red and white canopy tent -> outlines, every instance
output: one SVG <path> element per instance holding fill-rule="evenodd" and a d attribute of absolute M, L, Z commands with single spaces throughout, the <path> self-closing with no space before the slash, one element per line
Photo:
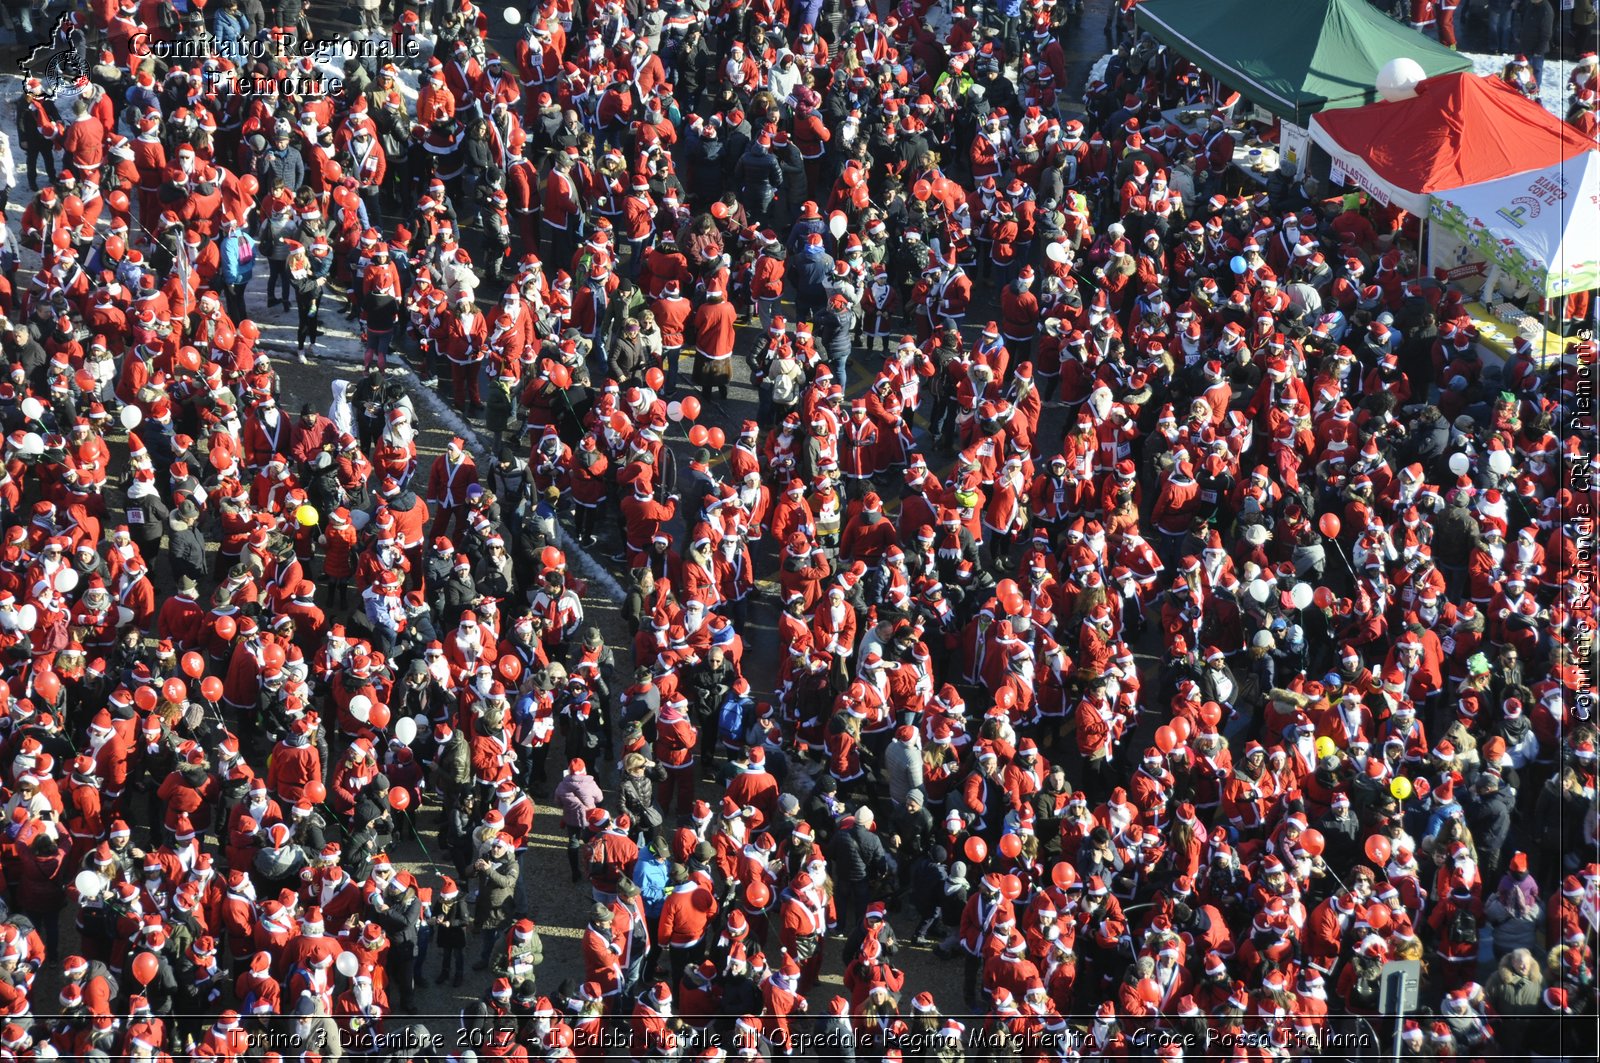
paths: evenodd
<path fill-rule="evenodd" d="M 1334 185 L 1350 182 L 1382 201 L 1426 218 L 1432 194 L 1463 188 L 1558 163 L 1593 149 L 1593 144 L 1571 126 L 1499 80 L 1468 73 L 1454 73 L 1421 80 L 1412 98 L 1389 100 L 1362 107 L 1322 111 L 1311 118 L 1310 138 L 1332 156 Z"/>

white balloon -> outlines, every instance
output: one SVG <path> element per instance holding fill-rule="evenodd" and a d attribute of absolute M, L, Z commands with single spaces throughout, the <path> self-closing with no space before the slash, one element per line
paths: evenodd
<path fill-rule="evenodd" d="M 1504 476 L 1512 470 L 1513 461 L 1509 452 L 1503 449 L 1490 451 L 1488 464 L 1492 472 L 1499 476 Z"/>
<path fill-rule="evenodd" d="M 1375 88 L 1383 101 L 1396 101 L 1416 97 L 1418 84 L 1427 77 L 1426 72 L 1419 63 L 1409 57 L 1398 57 L 1385 64 L 1378 73 L 1375 82 Z"/>
<path fill-rule="evenodd" d="M 836 211 L 829 218 L 829 232 L 837 239 L 843 238 L 848 228 L 848 218 L 842 211 Z"/>
<path fill-rule="evenodd" d="M 1266 604 L 1271 597 L 1271 587 L 1265 580 L 1255 579 L 1247 589 L 1247 595 L 1258 604 Z"/>
<path fill-rule="evenodd" d="M 507 24 L 515 26 L 522 22 L 522 13 L 514 6 L 508 6 L 503 13 L 503 17 Z"/>
<path fill-rule="evenodd" d="M 25 456 L 37 456 L 43 453 L 44 447 L 43 437 L 36 433 L 29 432 L 25 434 L 17 450 Z"/>
<path fill-rule="evenodd" d="M 354 952 L 345 951 L 340 953 L 335 962 L 335 967 L 340 974 L 348 978 L 353 977 L 360 971 L 360 961 Z"/>
<path fill-rule="evenodd" d="M 402 718 L 394 725 L 394 737 L 403 744 L 410 745 L 417 736 L 418 726 L 413 718 Z"/>
<path fill-rule="evenodd" d="M 667 415 L 673 423 L 680 422 L 684 416 L 681 402 L 675 400 L 668 403 L 667 408 Z"/>
<path fill-rule="evenodd" d="M 1448 459 L 1448 467 L 1451 473 L 1457 476 L 1465 475 L 1469 472 L 1471 465 L 1470 459 L 1466 454 L 1457 452 Z"/>
<path fill-rule="evenodd" d="M 356 695 L 349 700 L 348 707 L 350 714 L 359 721 L 364 722 L 368 721 L 372 705 L 371 699 L 364 695 Z"/>
<path fill-rule="evenodd" d="M 1055 241 L 1046 245 L 1045 252 L 1047 258 L 1052 262 L 1059 264 L 1067 264 L 1070 260 L 1070 251 L 1067 244 L 1063 241 Z"/>
<path fill-rule="evenodd" d="M 69 568 L 61 568 L 53 578 L 54 589 L 60 594 L 70 594 L 79 585 L 79 576 L 76 570 Z"/>
<path fill-rule="evenodd" d="M 1310 585 L 1305 583 L 1299 583 L 1292 588 L 1290 593 L 1293 606 L 1298 610 L 1304 610 L 1313 602 L 1313 591 Z"/>
<path fill-rule="evenodd" d="M 44 412 L 43 404 L 37 399 L 32 397 L 27 397 L 22 400 L 21 405 L 21 410 L 25 417 L 31 420 L 36 420 L 40 418 Z"/>
<path fill-rule="evenodd" d="M 136 406 L 124 406 L 119 416 L 120 422 L 125 429 L 131 431 L 141 423 L 143 418 L 142 411 Z"/>
<path fill-rule="evenodd" d="M 74 884 L 79 894 L 82 899 L 95 899 L 101 896 L 107 885 L 106 879 L 95 871 L 86 868 L 75 877 Z"/>
<path fill-rule="evenodd" d="M 37 608 L 31 604 L 24 604 L 17 609 L 17 629 L 26 632 L 31 632 L 37 624 Z M 120 607 L 119 612 L 127 612 L 130 620 L 133 613 L 125 607 Z"/>

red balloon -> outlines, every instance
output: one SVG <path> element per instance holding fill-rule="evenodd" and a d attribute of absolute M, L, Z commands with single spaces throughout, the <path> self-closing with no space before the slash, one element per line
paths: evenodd
<path fill-rule="evenodd" d="M 646 384 L 651 390 L 659 392 L 664 386 L 664 374 L 660 368 L 652 367 L 646 371 L 644 380 Z"/>
<path fill-rule="evenodd" d="M 693 446 L 702 447 L 706 445 L 709 439 L 709 434 L 707 429 L 703 426 L 695 425 L 688 431 L 688 439 Z"/>
<path fill-rule="evenodd" d="M 1374 902 L 1364 910 L 1363 915 L 1367 923 L 1375 930 L 1380 932 L 1389 927 L 1392 921 L 1392 912 L 1388 905 L 1381 902 Z"/>
<path fill-rule="evenodd" d="M 1367 856 L 1375 865 L 1382 866 L 1387 864 L 1391 855 L 1391 845 L 1389 839 L 1381 835 L 1372 835 L 1366 840 L 1364 848 Z"/>
<path fill-rule="evenodd" d="M 684 418 L 692 421 L 698 418 L 701 412 L 701 402 L 697 397 L 690 395 L 683 398 L 680 402 L 680 407 Z"/>
<path fill-rule="evenodd" d="M 201 367 L 201 358 L 198 351 L 194 347 L 187 346 L 180 348 L 176 360 L 181 368 L 191 373 L 198 372 Z"/>
<path fill-rule="evenodd" d="M 1338 538 L 1342 527 L 1340 519 L 1337 514 L 1330 512 L 1322 515 L 1319 520 L 1319 527 L 1324 536 L 1331 538 Z"/>
<path fill-rule="evenodd" d="M 543 568 L 561 570 L 565 564 L 565 558 L 563 553 L 559 548 L 552 546 L 545 546 L 540 553 L 540 561 Z"/>
<path fill-rule="evenodd" d="M 988 853 L 987 845 L 981 837 L 973 836 L 967 839 L 964 846 L 964 853 L 970 863 L 981 864 L 986 860 Z"/>
<path fill-rule="evenodd" d="M 141 986 L 147 986 L 152 982 L 159 972 L 159 961 L 153 953 L 146 951 L 137 955 L 132 962 L 131 967 L 134 978 Z"/>
<path fill-rule="evenodd" d="M 262 654 L 263 665 L 266 670 L 274 667 L 281 668 L 285 664 L 287 657 L 286 652 L 282 645 L 270 643 L 263 647 Z"/>
<path fill-rule="evenodd" d="M 762 910 L 771 902 L 771 892 L 767 884 L 759 880 L 754 880 L 745 889 L 745 905 L 752 910 Z"/>
<path fill-rule="evenodd" d="M 139 709 L 145 712 L 153 711 L 159 700 L 158 696 L 153 688 L 146 686 L 142 686 L 134 693 L 134 700 Z"/>
<path fill-rule="evenodd" d="M 514 684 L 518 682 L 523 672 L 523 665 L 521 660 L 513 654 L 505 654 L 498 659 L 496 666 L 498 673 L 505 682 Z"/>
<path fill-rule="evenodd" d="M 1056 887 L 1064 891 L 1070 889 L 1078 880 L 1078 876 L 1073 866 L 1068 862 L 1064 860 L 1054 865 L 1051 871 L 1051 878 Z"/>
<path fill-rule="evenodd" d="M 231 616 L 221 616 L 214 622 L 214 630 L 217 637 L 223 641 L 230 641 L 237 635 L 237 623 Z"/>
<path fill-rule="evenodd" d="M 34 693 L 43 701 L 53 705 L 60 691 L 61 684 L 59 676 L 52 671 L 47 670 L 36 673 L 33 679 L 33 685 Z"/>
<path fill-rule="evenodd" d="M 401 787 L 392 787 L 389 792 L 389 803 L 392 808 L 398 811 L 404 811 L 411 805 L 411 795 L 409 790 Z"/>
<path fill-rule="evenodd" d="M 1202 722 L 1208 727 L 1214 729 L 1219 726 L 1223 713 L 1220 705 L 1214 702 L 1204 702 L 1201 707 L 1199 713 Z"/>
<path fill-rule="evenodd" d="M 713 427 L 708 430 L 708 442 L 710 447 L 714 450 L 720 450 L 725 446 L 726 438 L 724 430 L 719 427 Z"/>
<path fill-rule="evenodd" d="M 1188 718 L 1180 716 L 1173 719 L 1170 726 L 1178 740 L 1179 745 L 1187 741 L 1192 734 L 1192 724 Z"/>
<path fill-rule="evenodd" d="M 391 711 L 388 706 L 380 702 L 374 702 L 369 709 L 368 724 L 375 729 L 382 729 L 388 726 L 391 719 Z"/>
<path fill-rule="evenodd" d="M 999 850 L 1007 858 L 1014 859 L 1021 854 L 1022 847 L 1021 838 L 1017 835 L 1008 833 L 1002 836 L 999 843 Z"/>
<path fill-rule="evenodd" d="M 618 435 L 626 435 L 632 425 L 626 414 L 620 411 L 616 411 L 611 414 L 609 421 L 610 426 Z"/>
<path fill-rule="evenodd" d="M 1178 744 L 1177 735 L 1171 726 L 1163 725 L 1155 730 L 1154 740 L 1156 746 L 1163 754 L 1170 753 Z"/>
<path fill-rule="evenodd" d="M 302 792 L 305 798 L 314 804 L 322 804 L 327 798 L 327 786 L 319 780 L 312 780 L 305 785 Z"/>
<path fill-rule="evenodd" d="M 1332 608 L 1335 602 L 1335 595 L 1328 587 L 1317 587 L 1313 594 L 1313 602 L 1316 607 L 1322 609 L 1328 609 Z"/>
<path fill-rule="evenodd" d="M 222 679 L 215 677 L 207 677 L 201 681 L 201 693 L 206 700 L 214 703 L 221 700 L 224 690 Z"/>
<path fill-rule="evenodd" d="M 198 651 L 187 651 L 181 661 L 183 672 L 192 678 L 199 679 L 205 672 L 205 662 L 203 656 Z"/>
<path fill-rule="evenodd" d="M 1325 838 L 1319 830 L 1313 829 L 1308 829 L 1301 834 L 1300 845 L 1308 854 L 1314 857 L 1322 854 L 1325 848 Z"/>
<path fill-rule="evenodd" d="M 1001 886 L 1001 893 L 1009 900 L 1015 901 L 1021 895 L 1023 887 L 1020 879 L 1015 875 L 1008 874 L 1002 877 Z"/>
<path fill-rule="evenodd" d="M 187 697 L 187 687 L 183 680 L 176 677 L 171 677 L 163 685 L 162 694 L 166 701 L 175 704 L 179 704 L 185 701 Z"/>
<path fill-rule="evenodd" d="M 570 370 L 565 365 L 555 364 L 549 370 L 547 375 L 550 383 L 558 389 L 565 389 L 571 386 L 572 380 Z"/>

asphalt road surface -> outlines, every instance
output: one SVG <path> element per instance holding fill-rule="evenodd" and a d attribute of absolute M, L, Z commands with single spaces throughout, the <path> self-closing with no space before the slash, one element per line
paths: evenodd
<path fill-rule="evenodd" d="M 561 981 L 581 975 L 579 941 L 590 898 L 587 886 L 570 882 L 559 816 L 549 806 L 540 806 L 524 863 L 529 909 L 544 939 L 545 957 L 538 979 L 541 992 L 552 992 Z M 266 269 L 263 263 L 246 298 L 252 317 L 262 329 L 262 352 L 275 359 L 282 383 L 281 407 L 296 412 L 304 402 L 326 411 L 336 379 L 353 380 L 359 373 L 360 343 L 331 306 L 324 311 L 325 334 L 319 360 L 307 367 L 294 363 L 295 313 L 265 308 Z M 440 816 L 436 804 L 425 801 L 399 829 L 390 856 L 432 887 L 442 873 L 455 874 L 436 842 Z M 421 1021 L 446 1040 L 458 1028 L 458 1009 L 487 991 L 487 975 L 469 971 L 462 987 L 434 983 L 438 954 L 427 957 L 418 994 Z M 901 919 L 902 947 L 894 962 L 908 972 L 903 1004 L 918 991 L 931 990 L 945 1010 L 960 1010 L 960 963 L 937 960 L 929 950 L 909 947 L 910 927 Z M 777 660 L 775 596 L 765 591 L 754 598 L 746 637 L 746 673 L 758 698 L 770 694 Z M 1079 31 L 1069 43 L 1069 69 L 1076 83 L 1066 95 L 1072 100 L 1081 94 L 1083 76 L 1106 48 L 1104 29 L 1109 0 L 1089 0 Z M 418 410 L 420 477 L 458 427 L 438 414 L 433 395 L 407 370 L 401 372 Z M 700 422 L 730 428 L 755 415 L 757 399 L 741 357 L 734 358 L 735 379 L 726 402 L 707 402 Z M 588 621 L 599 626 L 623 670 L 631 666 L 631 648 L 614 599 L 592 584 L 584 601 Z M 810 998 L 814 1013 L 842 988 L 842 942 L 830 940 L 824 977 Z M 318 1 L 311 6 L 314 25 L 326 34 L 349 33 L 349 6 Z M 997 289 L 980 283 L 975 293 L 968 331 L 975 337 L 985 321 L 997 314 Z M 851 396 L 866 388 L 881 363 L 881 356 L 858 351 L 851 367 Z M 498 8 L 491 7 L 491 44 L 507 58 L 513 56 L 517 31 L 498 17 Z M 934 457 L 923 421 L 916 423 L 917 440 L 939 475 L 949 472 L 949 462 Z M 692 454 L 683 426 L 674 426 L 670 440 L 682 468 Z M 759 341 L 759 322 L 740 326 L 738 355 L 742 355 Z M 77 945 L 70 913 L 63 913 L 61 947 L 64 956 Z M 38 1000 L 49 1001 L 56 991 L 56 971 L 41 971 Z M 1059 433 L 1061 411 L 1046 409 L 1041 432 Z M 609 795 L 614 794 L 615 766 L 603 765 L 598 773 Z M 770 542 L 757 560 L 757 572 L 771 571 Z M 0 55 L 14 71 L 19 49 L 0 47 Z M 12 200 L 13 225 L 27 199 L 25 189 Z M 604 540 L 593 556 L 602 565 L 612 549 L 614 543 Z M 23 284 L 36 260 L 26 254 L 18 284 Z M 487 285 L 478 292 L 486 306 L 499 292 Z M 20 90 L 15 77 L 7 79 L 7 99 Z M 157 579 L 168 577 L 164 564 L 157 564 Z M 715 798 L 709 785 L 698 796 Z M 683 533 L 681 523 L 670 530 L 677 537 Z"/>

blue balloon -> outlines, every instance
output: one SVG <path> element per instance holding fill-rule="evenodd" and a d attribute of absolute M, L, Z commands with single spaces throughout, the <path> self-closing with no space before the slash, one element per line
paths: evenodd
<path fill-rule="evenodd" d="M 1247 271 L 1248 265 L 1242 256 L 1234 256 L 1231 260 L 1230 265 L 1233 272 L 1238 275 L 1241 275 Z"/>

